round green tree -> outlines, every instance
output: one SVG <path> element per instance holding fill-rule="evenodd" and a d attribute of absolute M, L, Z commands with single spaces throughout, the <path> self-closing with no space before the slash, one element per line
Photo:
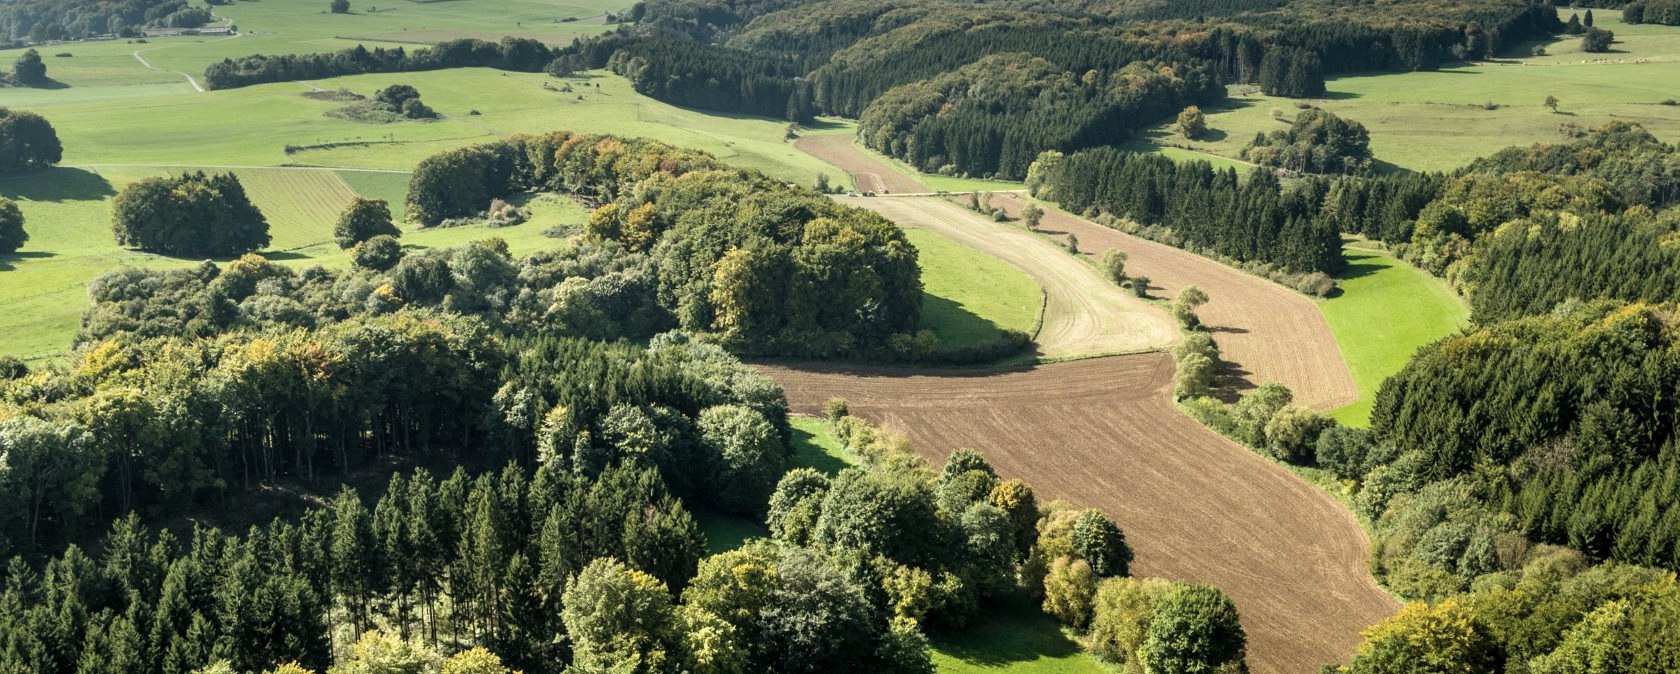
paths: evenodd
<path fill-rule="evenodd" d="M 1176 585 L 1159 597 L 1144 641 L 1138 649 L 1138 659 L 1146 672 L 1197 674 L 1218 672 L 1226 663 L 1241 662 L 1246 652 L 1246 639 L 1236 608 L 1229 598 L 1216 587 L 1205 585 Z"/>
<path fill-rule="evenodd" d="M 267 246 L 270 241 L 268 223 L 258 208 L 250 201 L 237 177 L 231 173 L 209 175 L 200 172 L 165 178 L 149 178 L 130 184 L 113 200 L 113 231 L 119 244 L 163 255 L 232 257 Z"/>
<path fill-rule="evenodd" d="M 1090 564 L 1092 570 L 1099 576 L 1129 576 L 1129 565 L 1133 558 L 1133 553 L 1119 527 L 1103 513 L 1094 509 L 1089 509 L 1080 513 L 1073 526 L 1072 540 L 1075 553 Z"/>
<path fill-rule="evenodd" d="M 392 218 L 387 202 L 383 199 L 371 199 L 356 197 L 346 206 L 335 226 L 334 233 L 335 240 L 341 249 L 349 249 L 378 236 L 401 237 L 401 232 L 393 223 Z"/>
<path fill-rule="evenodd" d="M 33 172 L 45 169 L 59 162 L 62 157 L 62 146 L 52 125 L 44 118 L 33 112 L 0 108 L 0 175 Z"/>
<path fill-rule="evenodd" d="M 29 238 L 27 233 L 24 229 L 24 216 L 15 202 L 0 196 L 0 254 L 9 254 L 17 251 Z"/>

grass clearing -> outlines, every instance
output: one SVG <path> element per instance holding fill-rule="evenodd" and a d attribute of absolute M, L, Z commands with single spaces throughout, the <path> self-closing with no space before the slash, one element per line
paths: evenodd
<path fill-rule="evenodd" d="M 1611 54 L 1587 54 L 1580 51 L 1578 36 L 1514 45 L 1506 58 L 1444 68 L 1436 71 L 1340 76 L 1327 81 L 1328 95 L 1310 103 L 1365 125 L 1371 132 L 1371 150 L 1383 169 L 1451 170 L 1506 147 L 1565 140 L 1557 129 L 1568 122 L 1590 130 L 1614 119 L 1637 121 L 1666 142 L 1680 141 L 1680 106 L 1661 104 L 1680 95 L 1680 27 L 1622 23 L 1620 11 L 1594 9 L 1595 24 L 1616 34 Z M 1233 159 L 1257 133 L 1286 128 L 1296 113 L 1298 100 L 1243 94 L 1235 86 L 1228 104 L 1206 109 L 1211 139 L 1187 144 L 1198 150 Z M 1166 123 L 1147 133 L 1137 146 L 1171 155 L 1192 153 L 1165 145 L 1187 145 Z M 1547 95 L 1561 100 L 1557 114 L 1543 106 Z M 1547 56 L 1530 56 L 1535 46 L 1544 46 Z"/>
<path fill-rule="evenodd" d="M 1005 329 L 1031 333 L 1039 318 L 1043 292 L 1039 285 L 1020 270 L 998 259 L 964 246 L 950 239 L 925 229 L 905 227 L 906 238 L 919 250 L 923 284 L 923 324 L 950 346 L 966 346 L 996 339 Z"/>
<path fill-rule="evenodd" d="M 1332 416 L 1345 425 L 1367 427 L 1375 395 L 1383 380 L 1402 369 L 1418 348 L 1463 328 L 1468 318 L 1467 306 L 1440 280 L 1383 252 L 1350 246 L 1343 249 L 1349 264 L 1338 278 L 1340 294 L 1321 303 L 1321 309 L 1341 348 L 1359 392 L 1356 402 L 1332 411 Z"/>
<path fill-rule="evenodd" d="M 1109 671 L 1063 631 L 1059 624 L 1047 616 L 1026 596 L 1017 594 L 1002 599 L 963 629 L 934 634 L 931 640 L 933 661 L 938 673 L 947 674 L 1105 674 Z"/>
<path fill-rule="evenodd" d="M 847 468 L 861 466 L 860 460 L 838 443 L 825 419 L 806 416 L 789 416 L 793 431 L 793 455 L 789 462 L 789 468 L 811 468 L 828 475 L 834 475 Z"/>

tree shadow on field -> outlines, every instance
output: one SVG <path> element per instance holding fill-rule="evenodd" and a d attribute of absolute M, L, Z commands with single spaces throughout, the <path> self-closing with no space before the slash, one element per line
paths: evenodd
<path fill-rule="evenodd" d="M 0 255 L 0 271 L 9 271 L 15 269 L 17 263 L 25 260 L 36 259 L 43 259 L 55 257 L 54 253 L 42 251 L 22 251 L 9 254 Z"/>
<path fill-rule="evenodd" d="M 78 201 L 101 201 L 115 195 L 116 191 L 105 178 L 94 172 L 77 168 L 56 167 L 43 172 L 0 180 L 0 195 L 15 201 L 57 202 Z"/>
<path fill-rule="evenodd" d="M 1344 268 L 1335 278 L 1339 281 L 1344 281 L 1358 279 L 1378 273 L 1387 267 L 1385 265 L 1374 262 L 1366 262 L 1377 257 L 1371 254 L 1345 253 L 1347 262 Z"/>
<path fill-rule="evenodd" d="M 933 294 L 923 292 L 923 327 L 933 330 L 949 345 L 954 342 L 958 345 L 980 342 L 994 337 L 1001 332 L 1001 328 L 993 322 L 970 311 L 956 302 Z"/>
<path fill-rule="evenodd" d="M 999 600 L 967 627 L 958 631 L 936 633 L 932 640 L 934 648 L 944 654 L 967 663 L 988 667 L 1003 667 L 1014 663 L 1081 655 L 1080 647 L 1063 633 L 1056 622 L 1044 614 L 1023 595 L 1015 594 Z"/>

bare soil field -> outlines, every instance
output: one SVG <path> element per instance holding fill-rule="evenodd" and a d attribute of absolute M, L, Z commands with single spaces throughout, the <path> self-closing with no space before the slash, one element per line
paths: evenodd
<path fill-rule="evenodd" d="M 1198 312 L 1217 342 L 1232 387 L 1239 391 L 1269 382 L 1285 383 L 1294 393 L 1297 404 L 1328 410 L 1353 402 L 1359 394 L 1333 333 L 1315 302 L 1299 293 L 1225 265 L 1173 247 L 1139 238 L 1053 209 L 1046 209 L 1039 230 L 1054 236 L 1076 234 L 1082 254 L 1098 259 L 1108 250 L 1116 248 L 1128 253 L 1127 274 L 1149 277 L 1151 295 L 1171 299 L 1186 285 L 1196 285 L 1211 298 Z M 1028 202 L 1023 195 L 996 192 L 991 203 L 1015 217 Z"/>
<path fill-rule="evenodd" d="M 802 137 L 794 142 L 794 147 L 817 158 L 844 169 L 850 173 L 859 191 L 880 194 L 924 193 L 931 191 L 927 186 L 895 170 L 859 149 L 853 143 L 854 136 L 850 134 L 831 134 Z"/>
<path fill-rule="evenodd" d="M 1311 674 L 1323 663 L 1349 659 L 1362 629 L 1398 611 L 1398 603 L 1377 586 L 1366 570 L 1366 540 L 1354 517 L 1324 493 L 1280 467 L 1212 433 L 1173 408 L 1168 394 L 1173 366 L 1167 355 L 1152 353 L 989 371 L 912 370 L 828 365 L 768 365 L 761 368 L 785 387 L 795 412 L 818 414 L 828 397 L 845 397 L 855 414 L 907 435 L 917 451 L 931 461 L 942 462 L 952 449 L 971 448 L 982 451 L 1003 475 L 1030 481 L 1041 500 L 1062 499 L 1108 512 L 1121 525 L 1138 554 L 1134 574 L 1213 583 L 1229 593 L 1239 608 L 1249 640 L 1249 665 L 1256 674 Z"/>
<path fill-rule="evenodd" d="M 998 258 L 1024 271 L 1044 288 L 1046 297 L 1043 325 L 1035 341 L 1041 358 L 1058 359 L 1133 352 L 1166 347 L 1178 339 L 1178 328 L 1166 313 L 1107 281 L 1092 266 L 1056 246 L 1015 226 L 997 223 L 945 200 L 931 197 L 839 197 L 840 202 L 873 210 L 902 225 L 930 230 L 966 246 Z"/>

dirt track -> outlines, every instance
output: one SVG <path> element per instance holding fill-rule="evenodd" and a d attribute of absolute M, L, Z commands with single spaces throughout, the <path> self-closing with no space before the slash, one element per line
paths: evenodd
<path fill-rule="evenodd" d="M 874 210 L 896 222 L 927 229 L 1002 260 L 1024 271 L 1047 291 L 1043 325 L 1036 340 L 1040 356 L 1052 359 L 1131 352 L 1168 346 L 1178 338 L 1177 327 L 1164 312 L 1136 298 L 1100 276 L 1096 269 L 1052 244 L 1017 227 L 999 224 L 945 200 L 928 197 L 900 198 L 841 197 L 841 202 Z"/>
<path fill-rule="evenodd" d="M 853 413 L 906 434 L 918 452 L 938 463 L 956 448 L 980 449 L 1004 476 L 1026 479 L 1044 501 L 1057 498 L 1104 510 L 1117 520 L 1138 552 L 1135 574 L 1208 582 L 1223 588 L 1238 605 L 1249 640 L 1249 665 L 1255 674 L 1311 674 L 1322 663 L 1347 660 L 1365 627 L 1394 613 L 1399 605 L 1376 585 L 1365 568 L 1366 540 L 1352 516 L 1322 492 L 1274 464 L 1211 433 L 1173 408 L 1167 395 L 1173 366 L 1165 354 L 1143 354 L 1050 364 L 1030 369 L 979 372 L 921 371 L 821 366 L 764 366 L 764 370 L 785 387 L 795 411 L 819 414 L 823 401 L 836 395 L 847 399 Z"/>
<path fill-rule="evenodd" d="M 853 142 L 855 136 L 848 134 L 804 136 L 793 143 L 795 148 L 842 168 L 851 174 L 859 192 L 873 192 L 879 194 L 925 193 L 930 191 L 927 186 L 895 170 L 856 147 Z"/>
<path fill-rule="evenodd" d="M 1170 298 L 1186 285 L 1196 285 L 1207 293 L 1211 300 L 1197 312 L 1211 330 L 1238 390 L 1269 382 L 1281 382 L 1294 391 L 1297 403 L 1326 410 L 1353 402 L 1358 393 L 1336 341 L 1316 304 L 1305 296 L 1227 266 L 1172 247 L 1135 237 L 1055 210 L 1045 210 L 1040 230 L 1055 235 L 1071 232 L 1077 235 L 1082 252 L 1098 257 L 1116 247 L 1128 253 L 1127 274 L 1149 277 L 1152 295 Z M 996 192 L 991 203 L 1015 216 L 1027 202 L 1022 195 Z"/>

